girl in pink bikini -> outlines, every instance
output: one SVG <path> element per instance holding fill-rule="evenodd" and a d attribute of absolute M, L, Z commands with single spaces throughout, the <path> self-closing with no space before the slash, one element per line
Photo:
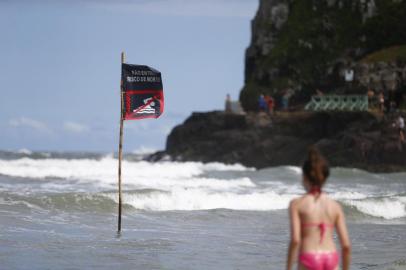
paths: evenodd
<path fill-rule="evenodd" d="M 346 226 L 344 214 L 339 204 L 322 191 L 322 188 L 329 175 L 329 168 L 327 162 L 315 148 L 311 148 L 308 154 L 308 158 L 304 163 L 302 168 L 303 176 L 303 185 L 307 193 L 299 198 L 292 200 L 289 209 L 291 228 L 291 239 L 289 247 L 287 262 L 287 270 L 291 270 L 298 256 L 299 260 L 298 264 L 300 269 L 315 270 L 334 270 L 338 269 L 339 263 L 339 256 L 333 240 L 333 232 L 335 227 L 339 237 L 342 249 L 342 270 L 349 270 L 351 255 L 351 246 Z"/>

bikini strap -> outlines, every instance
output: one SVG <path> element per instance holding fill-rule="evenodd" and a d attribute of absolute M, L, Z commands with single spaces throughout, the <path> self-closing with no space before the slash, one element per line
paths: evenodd
<path fill-rule="evenodd" d="M 306 227 L 317 226 L 320 230 L 320 244 L 323 241 L 326 231 L 329 228 L 334 228 L 334 224 L 330 224 L 322 222 L 320 223 L 312 223 L 302 224 L 302 227 Z"/>

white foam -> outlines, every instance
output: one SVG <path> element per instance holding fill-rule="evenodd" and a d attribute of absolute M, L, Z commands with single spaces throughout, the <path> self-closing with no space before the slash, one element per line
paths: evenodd
<path fill-rule="evenodd" d="M 330 195 L 333 199 L 340 200 L 347 200 L 354 199 L 358 200 L 360 199 L 364 199 L 368 197 L 367 195 L 359 192 L 353 191 L 338 191 L 340 192 L 330 193 Z"/>
<path fill-rule="evenodd" d="M 31 155 L 32 153 L 32 151 L 28 149 L 24 148 L 20 149 L 16 152 L 20 154 Z"/>
<path fill-rule="evenodd" d="M 23 158 L 15 160 L 0 160 L 0 174 L 16 177 L 32 178 L 40 180 L 45 180 L 49 181 L 49 178 L 57 178 L 61 180 L 52 180 L 52 183 L 41 185 L 41 188 L 49 188 L 45 191 L 53 191 L 79 189 L 84 188 L 78 184 L 90 184 L 94 190 L 99 190 L 116 188 L 117 182 L 117 174 L 118 160 L 109 155 L 100 160 L 88 159 L 37 159 Z M 205 172 L 212 171 L 238 171 L 249 170 L 240 165 L 228 165 L 217 163 L 213 163 L 205 164 L 197 162 L 164 162 L 152 163 L 144 161 L 131 162 L 129 161 L 123 161 L 123 185 L 132 188 L 151 188 L 153 189 L 162 188 L 170 190 L 173 187 L 198 188 L 204 188 L 214 190 L 239 190 L 256 186 L 249 178 L 238 178 L 229 180 L 225 179 L 207 178 L 202 176 Z M 73 188 L 68 188 L 70 184 Z"/>
<path fill-rule="evenodd" d="M 158 151 L 158 149 L 150 147 L 142 146 L 133 151 L 134 154 L 144 155 L 151 154 Z"/>
<path fill-rule="evenodd" d="M 219 163 L 181 162 L 162 162 L 152 163 L 144 161 L 131 161 L 123 160 L 123 176 L 124 202 L 140 209 L 159 211 L 168 210 L 198 210 L 222 208 L 238 210 L 268 210 L 287 209 L 290 200 L 304 193 L 300 180 L 300 169 L 296 167 L 284 167 L 268 169 L 270 181 L 264 181 L 263 174 L 256 182 L 245 175 L 250 175 L 254 177 L 259 174 L 241 165 L 227 165 Z M 37 159 L 23 158 L 15 160 L 0 160 L 0 173 L 7 176 L 27 178 L 14 181 L 7 180 L 1 183 L 0 188 L 17 193 L 48 192 L 110 192 L 117 189 L 117 169 L 118 161 L 110 154 L 99 160 L 91 159 Z M 361 212 L 371 216 L 389 219 L 406 217 L 406 197 L 398 195 L 405 191 L 391 188 L 384 183 L 367 184 L 363 179 L 362 185 L 356 184 L 342 186 L 340 181 L 331 186 L 327 186 L 327 192 L 333 198 L 356 209 Z M 161 192 L 134 192 L 141 189 L 154 190 L 161 190 Z M 228 179 L 222 179 L 220 175 L 226 175 Z M 216 174 L 210 173 L 214 171 L 221 172 Z M 30 186 L 31 181 L 36 183 Z M 110 197 L 115 198 L 111 193 Z"/>
<path fill-rule="evenodd" d="M 359 211 L 366 214 L 371 216 L 378 217 L 386 219 L 392 219 L 406 217 L 406 197 L 398 197 L 394 196 L 396 197 L 379 199 L 375 198 L 360 200 L 347 200 L 343 202 L 349 205 L 355 207 Z"/>
<path fill-rule="evenodd" d="M 222 208 L 236 210 L 248 210 L 261 211 L 286 209 L 290 201 L 295 196 L 289 195 L 280 195 L 271 191 L 265 192 L 255 192 L 247 194 L 232 192 L 211 192 L 199 189 L 186 189 L 176 188 L 166 192 L 154 192 L 143 194 L 128 194 L 124 196 L 124 202 L 138 209 L 157 211 L 180 210 L 205 210 Z M 117 202 L 117 198 L 115 194 L 107 195 Z"/>
<path fill-rule="evenodd" d="M 51 154 L 47 152 L 40 152 L 39 155 L 45 158 L 50 158 L 51 156 Z"/>
<path fill-rule="evenodd" d="M 110 156 L 107 156 L 100 160 L 88 159 L 37 159 L 23 158 L 15 160 L 0 160 L 0 174 L 17 177 L 36 178 L 42 178 L 53 177 L 69 179 L 82 179 L 101 180 L 109 182 L 116 181 L 118 161 Z M 206 171 L 242 171 L 249 170 L 241 165 L 227 165 L 219 163 L 211 163 L 205 164 L 197 162 L 186 162 L 182 163 L 176 162 L 165 162 L 151 163 L 143 161 L 135 162 L 123 161 L 123 176 L 129 179 L 133 178 L 134 176 L 151 178 L 156 177 L 173 178 L 187 178 L 199 175 Z"/>
<path fill-rule="evenodd" d="M 211 162 L 213 163 L 206 163 L 203 167 L 204 170 L 207 171 L 253 171 L 256 169 L 252 168 L 249 168 L 245 167 L 242 165 L 238 164 L 234 164 L 230 165 L 216 162 Z"/>
<path fill-rule="evenodd" d="M 298 175 L 300 175 L 302 172 L 301 168 L 296 166 L 286 166 L 285 168 L 293 172 Z"/>

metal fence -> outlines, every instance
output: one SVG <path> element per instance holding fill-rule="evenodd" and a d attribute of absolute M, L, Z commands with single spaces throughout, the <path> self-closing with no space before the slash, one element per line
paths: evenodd
<path fill-rule="evenodd" d="M 322 96 L 312 96 L 311 101 L 305 106 L 305 110 L 314 111 L 368 111 L 368 96 L 364 95 L 324 95 Z"/>

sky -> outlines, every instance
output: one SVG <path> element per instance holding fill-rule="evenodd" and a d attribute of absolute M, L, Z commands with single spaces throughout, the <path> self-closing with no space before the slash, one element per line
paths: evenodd
<path fill-rule="evenodd" d="M 136 121 L 124 121 L 124 152 L 132 152 L 164 149 L 167 136 L 173 127 L 182 123 L 191 113 L 223 109 L 225 96 L 230 92 L 232 99 L 237 99 L 244 82 L 244 56 L 251 39 L 251 22 L 258 7 L 258 0 L 52 0 L 0 0 L 0 150 L 17 151 L 25 148 L 34 151 L 76 151 L 113 152 L 117 151 L 119 137 L 121 52 L 125 51 L 127 63 L 148 65 L 162 72 L 165 100 L 165 113 L 158 119 L 148 119 Z"/>

